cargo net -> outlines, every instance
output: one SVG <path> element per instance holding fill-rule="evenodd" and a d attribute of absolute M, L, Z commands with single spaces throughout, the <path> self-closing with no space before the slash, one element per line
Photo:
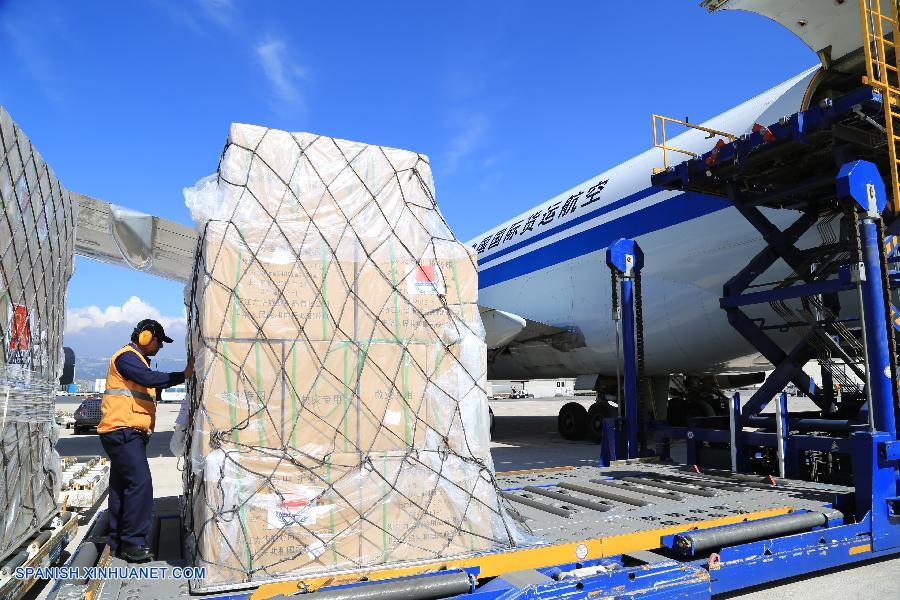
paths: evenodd
<path fill-rule="evenodd" d="M 66 286 L 72 273 L 74 250 L 75 209 L 67 192 L 7 112 L 0 106 L 0 201 L 2 208 L 0 219 L 0 342 L 2 346 L 0 365 L 0 562 L 17 548 L 26 538 L 38 531 L 55 511 L 60 484 L 59 458 L 54 448 L 58 433 L 54 418 L 54 394 L 60 374 Z"/>
<path fill-rule="evenodd" d="M 189 297 L 190 352 L 196 357 L 197 373 L 189 388 L 191 403 L 186 493 L 195 564 L 210 567 L 200 587 L 376 568 L 411 561 L 437 560 L 534 542 L 500 499 L 490 454 L 484 335 L 477 304 L 477 277 L 474 253 L 454 237 L 436 206 L 427 158 L 414 153 L 309 135 L 234 124 L 216 174 L 184 192 L 201 234 Z"/>

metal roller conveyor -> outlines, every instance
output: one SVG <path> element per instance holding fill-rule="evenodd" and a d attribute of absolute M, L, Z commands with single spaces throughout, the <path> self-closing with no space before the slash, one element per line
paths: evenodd
<path fill-rule="evenodd" d="M 618 480 L 602 479 L 591 479 L 590 482 L 611 487 L 617 489 L 664 498 L 670 500 L 674 500 L 679 501 L 683 499 L 682 495 L 671 492 L 650 488 L 639 487 L 631 484 L 619 482 Z"/>
<path fill-rule="evenodd" d="M 625 495 L 576 484 L 564 483 L 558 483 L 557 487 L 603 498 L 614 501 L 641 507 L 651 505 L 651 502 L 638 498 L 630 497 Z"/>
<path fill-rule="evenodd" d="M 37 552 L 51 537 L 52 531 L 48 530 L 45 530 L 32 540 L 28 547 L 29 553 L 33 554 Z"/>
<path fill-rule="evenodd" d="M 733 473 L 726 471 L 712 469 L 708 469 L 697 475 L 712 480 L 726 483 L 731 482 L 737 485 L 751 488 L 764 489 L 771 489 L 776 485 L 774 477 L 770 476 L 763 476 L 739 473 Z"/>
<path fill-rule="evenodd" d="M 713 497 L 718 495 L 715 490 L 700 488 L 696 488 L 683 485 L 670 484 L 653 480 L 644 479 L 633 477 L 623 477 L 622 480 L 629 483 L 656 487 L 673 492 L 706 497 Z"/>
<path fill-rule="evenodd" d="M 17 567 L 21 566 L 25 563 L 29 556 L 27 551 L 23 550 L 14 556 L 0 568 L 0 576 L 5 577 L 10 577 Z"/>
<path fill-rule="evenodd" d="M 523 489 L 527 492 L 544 496 L 567 504 L 571 504 L 592 510 L 602 512 L 611 510 L 612 506 L 608 504 L 596 502 L 589 500 L 580 499 L 566 494 L 550 491 L 543 488 L 532 486 L 528 486 Z"/>
<path fill-rule="evenodd" d="M 401 578 L 386 582 L 376 583 L 368 583 L 334 589 L 325 589 L 312 593 L 310 597 L 320 600 L 386 600 L 396 598 L 402 598 L 412 600 L 428 600 L 456 596 L 471 592 L 473 585 L 470 575 L 464 571 L 421 577 L 413 577 Z"/>
<path fill-rule="evenodd" d="M 696 485 L 717 490 L 737 492 L 741 492 L 746 491 L 748 484 L 740 482 L 718 481 L 703 475 L 698 475 L 694 477 L 684 476 L 673 476 L 666 476 L 665 479 L 679 483 L 683 483 L 689 485 Z"/>
<path fill-rule="evenodd" d="M 807 530 L 819 526 L 826 526 L 829 517 L 820 512 L 799 512 L 777 517 L 723 527 L 703 530 L 677 535 L 674 541 L 674 548 L 683 554 L 694 555 L 698 553 L 720 548 L 768 538 L 787 535 Z"/>
<path fill-rule="evenodd" d="M 81 572 L 85 569 L 96 565 L 100 557 L 100 550 L 96 544 L 92 542 L 83 542 L 78 548 L 74 556 L 70 562 L 69 566 Z M 85 585 L 89 582 L 86 577 L 81 579 L 72 579 L 67 581 L 68 584 L 75 585 Z"/>
<path fill-rule="evenodd" d="M 536 509 L 542 511 L 566 518 L 570 518 L 573 511 L 563 509 L 544 503 L 533 500 L 510 492 L 502 491 L 501 496 L 507 499 Z"/>

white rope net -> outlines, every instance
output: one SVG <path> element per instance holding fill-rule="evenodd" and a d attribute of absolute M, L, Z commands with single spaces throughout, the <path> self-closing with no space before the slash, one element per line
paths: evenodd
<path fill-rule="evenodd" d="M 500 502 L 490 454 L 484 335 L 477 304 L 477 276 L 474 252 L 454 237 L 436 206 L 428 158 L 416 153 L 311 135 L 234 124 L 216 174 L 184 192 L 201 235 L 189 298 L 190 352 L 196 357 L 197 373 L 191 389 L 190 469 L 186 486 L 195 565 L 209 567 L 201 588 L 344 571 L 364 570 L 413 561 L 436 560 L 514 546 L 530 539 Z"/>
<path fill-rule="evenodd" d="M 19 544 L 43 525 L 55 511 L 60 484 L 59 457 L 54 448 L 58 435 L 54 417 L 54 394 L 63 364 L 62 351 L 66 285 L 72 273 L 74 252 L 75 207 L 54 174 L 7 112 L 0 106 L 0 201 L 3 215 L 0 219 L 0 341 L 2 348 L 0 367 L 0 559 L 16 550 Z"/>

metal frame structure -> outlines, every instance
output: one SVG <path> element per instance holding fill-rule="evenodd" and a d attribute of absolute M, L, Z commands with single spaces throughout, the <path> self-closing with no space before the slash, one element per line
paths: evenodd
<path fill-rule="evenodd" d="M 75 535 L 78 525 L 78 519 L 76 513 L 63 511 L 57 514 L 41 529 L 21 545 L 18 552 L 14 554 L 0 566 L 0 600 L 20 598 L 26 595 L 39 580 L 34 576 L 16 577 L 16 569 L 32 569 L 55 564 L 61 557 L 66 546 Z"/>
<path fill-rule="evenodd" d="M 804 541 L 821 535 L 820 544 L 840 547 L 843 557 L 829 553 L 828 566 L 843 564 L 863 552 L 900 553 L 900 508 L 897 459 L 900 453 L 896 424 L 897 359 L 886 294 L 891 284 L 881 216 L 888 201 L 883 178 L 871 158 L 866 129 L 881 108 L 881 96 L 867 87 L 785 119 L 768 127 L 730 143 L 719 143 L 715 150 L 653 177 L 654 184 L 671 189 L 693 190 L 726 197 L 759 232 L 768 245 L 726 283 L 720 303 L 733 327 L 776 367 L 744 406 L 736 393 L 726 424 L 722 418 L 695 419 L 685 428 L 660 428 L 658 438 L 685 437 L 689 463 L 699 464 L 705 443 L 728 445 L 732 473 L 749 469 L 749 455 L 761 448 L 774 448 L 779 477 L 802 477 L 802 457 L 810 451 L 849 455 L 855 484 L 852 522 L 835 523 L 786 544 L 777 539 L 764 542 L 773 556 L 803 548 Z M 864 383 L 868 419 L 839 418 L 831 383 L 820 387 L 801 369 L 823 346 L 840 358 Z M 849 319 L 829 310 L 808 310 L 803 322 L 767 323 L 744 312 L 754 305 L 779 303 L 789 299 L 813 299 L 813 309 L 822 309 L 822 301 L 854 290 L 858 293 L 861 315 Z M 846 238 L 802 249 L 797 241 L 828 212 L 842 214 Z M 791 381 L 821 409 L 820 415 L 790 414 L 784 387 Z M 719 552 L 717 572 L 739 568 L 746 584 L 757 583 L 761 563 L 748 570 L 738 566 L 742 553 L 733 548 Z M 805 333 L 788 352 L 769 335 L 773 330 L 784 331 L 799 326 Z M 762 209 L 793 209 L 799 216 L 785 229 L 778 228 Z M 793 272 L 781 281 L 760 285 L 756 282 L 780 259 Z M 799 566 L 785 556 L 762 569 L 788 577 Z M 773 399 L 777 399 L 775 416 L 760 414 Z M 859 336 L 846 325 L 855 323 Z"/>
<path fill-rule="evenodd" d="M 733 324 L 774 359 L 777 374 L 746 406 L 734 398 L 731 415 L 720 425 L 665 431 L 664 435 L 692 434 L 695 454 L 701 435 L 732 447 L 731 471 L 699 470 L 632 459 L 599 469 L 591 467 L 497 474 L 514 517 L 528 524 L 546 543 L 457 559 L 269 584 L 216 597 L 240 599 L 280 598 L 302 594 L 329 600 L 396 596 L 415 599 L 447 597 L 492 599 L 621 596 L 651 598 L 704 597 L 900 552 L 900 499 L 897 488 L 900 447 L 894 426 L 894 359 L 885 307 L 886 271 L 878 217 L 886 199 L 877 169 L 846 138 L 859 140 L 865 118 L 880 111 L 880 97 L 867 89 L 783 120 L 761 132 L 718 146 L 714 165 L 700 156 L 654 177 L 654 184 L 727 196 L 763 234 L 769 245 L 727 285 L 721 302 Z M 859 289 L 863 314 L 856 322 L 864 334 L 861 355 L 871 418 L 863 422 L 789 412 L 783 386 L 791 380 L 813 399 L 829 408 L 833 399 L 798 372 L 814 346 L 808 337 L 787 353 L 769 336 L 773 327 L 745 314 L 756 303 L 834 294 Z M 790 478 L 798 469 L 794 454 L 823 444 L 851 457 L 854 485 L 827 484 Z M 859 251 L 845 240 L 813 249 L 799 247 L 797 241 L 825 210 L 841 209 L 858 235 Z M 89 585 L 93 598 L 188 597 L 185 586 L 128 581 Z M 801 325 L 841 339 L 830 346 L 835 353 L 853 348 L 846 321 L 820 310 Z M 749 449 L 763 446 L 777 449 L 779 480 L 741 474 Z M 780 258 L 798 274 L 762 292 L 750 285 Z M 610 254 L 610 264 L 624 273 L 637 267 L 637 250 L 626 243 Z M 778 229 L 759 207 L 795 209 L 801 216 L 786 230 Z M 624 430 L 630 452 L 635 451 L 637 396 L 632 389 Z M 625 353 L 629 374 L 639 372 L 637 351 Z M 759 411 L 777 395 L 775 419 Z M 156 528 L 172 532 L 172 523 L 161 517 Z M 84 590 L 60 587 L 58 599 Z M 811 435 L 831 429 L 841 436 Z M 747 182 L 759 182 L 760 188 L 747 188 Z"/>
<path fill-rule="evenodd" d="M 639 245 L 634 240 L 622 238 L 613 243 L 606 251 L 606 261 L 613 276 L 613 287 L 618 283 L 617 301 L 613 302 L 614 318 L 621 323 L 622 348 L 624 357 L 623 372 L 624 403 L 620 410 L 620 417 L 603 418 L 603 434 L 601 440 L 600 466 L 608 466 L 620 458 L 631 459 L 641 456 L 639 433 L 641 418 L 639 407 L 638 388 L 642 350 L 640 324 L 636 317 L 640 302 L 638 281 L 644 264 L 644 255 Z"/>

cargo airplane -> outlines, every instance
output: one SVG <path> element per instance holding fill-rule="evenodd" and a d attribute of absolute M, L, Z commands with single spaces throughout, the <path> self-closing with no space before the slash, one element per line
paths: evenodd
<path fill-rule="evenodd" d="M 636 238 L 647 260 L 642 275 L 646 371 L 659 416 L 666 414 L 669 375 L 761 371 L 771 368 L 729 324 L 718 303 L 723 283 L 763 246 L 758 234 L 725 200 L 700 194 L 665 191 L 650 185 L 651 170 L 664 164 L 661 149 L 652 148 L 484 232 L 468 242 L 479 255 L 479 301 L 489 346 L 488 377 L 494 379 L 586 377 L 601 383 L 615 377 L 622 361 L 617 350 L 616 324 L 611 317 L 611 290 L 604 250 L 618 238 Z M 706 128 L 741 136 L 758 124 L 769 124 L 859 85 L 864 63 L 857 2 L 818 0 L 705 0 L 702 4 L 712 12 L 728 9 L 747 10 L 772 19 L 795 33 L 819 56 L 820 64 L 701 124 Z M 196 238 L 193 228 L 137 213 L 76 193 L 80 207 L 75 251 L 84 256 L 131 266 L 172 279 L 186 281 L 190 275 Z M 716 140 L 703 131 L 689 129 L 668 143 L 699 154 L 708 151 Z M 768 216 L 781 226 L 792 216 L 787 211 Z M 700 406 L 700 415 L 711 409 Z"/>

